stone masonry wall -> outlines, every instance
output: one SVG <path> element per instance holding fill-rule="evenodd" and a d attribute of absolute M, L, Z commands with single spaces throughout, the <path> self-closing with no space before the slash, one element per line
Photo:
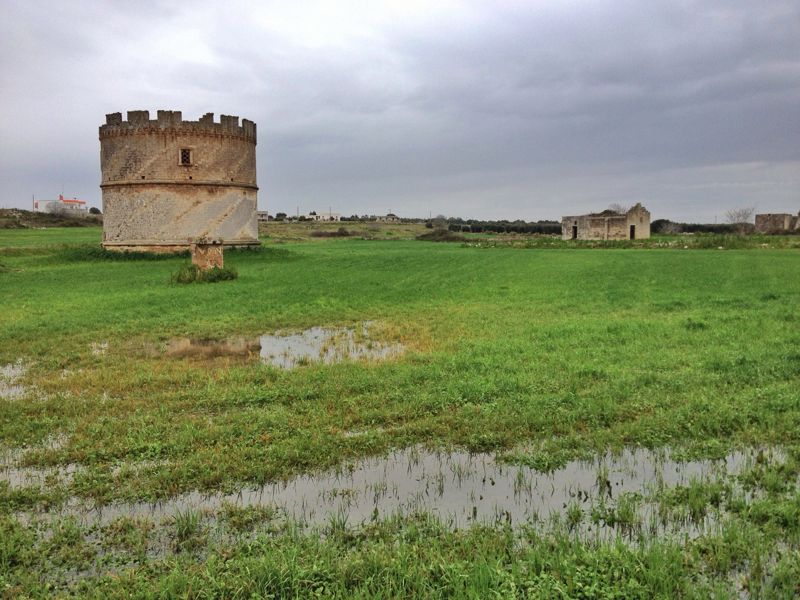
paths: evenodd
<path fill-rule="evenodd" d="M 796 216 L 789 214 L 782 214 L 769 213 L 765 214 L 757 214 L 755 217 L 755 231 L 759 233 L 776 233 L 794 231 L 800 227 L 800 214 Z"/>
<path fill-rule="evenodd" d="M 203 270 L 208 270 L 214 268 L 224 268 L 223 246 L 221 244 L 205 243 L 194 243 L 190 245 L 191 258 L 192 264 Z"/>
<path fill-rule="evenodd" d="M 241 245 L 258 244 L 256 166 L 256 125 L 245 119 L 240 127 L 238 117 L 223 116 L 217 124 L 210 113 L 195 122 L 182 120 L 180 111 L 158 111 L 158 119 L 150 120 L 148 111 L 130 111 L 125 122 L 119 113 L 107 115 L 107 123 L 100 127 L 101 161 L 104 220 L 103 244 L 110 248 L 124 248 L 161 246 L 176 250 L 186 249 L 193 238 L 221 239 L 225 245 Z M 189 164 L 182 164 L 182 151 L 188 151 Z"/>
<path fill-rule="evenodd" d="M 630 227 L 635 225 L 634 234 L 636 239 L 648 239 L 650 235 L 650 213 L 638 203 L 624 215 L 616 214 L 594 214 L 562 217 L 562 239 L 567 240 L 573 239 L 573 227 L 577 227 L 577 240 L 625 240 L 630 239 Z"/>

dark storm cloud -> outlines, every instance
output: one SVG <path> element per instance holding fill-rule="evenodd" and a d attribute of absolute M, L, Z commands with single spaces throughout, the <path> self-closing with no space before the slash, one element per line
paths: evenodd
<path fill-rule="evenodd" d="M 800 6 L 795 2 L 776 0 L 763 2 L 662 2 L 466 3 L 429 7 L 407 3 L 356 5 L 300 4 L 240 5 L 194 4 L 83 4 L 78 8 L 12 2 L 0 33 L 4 113 L 15 115 L 1 124 L 3 202 L 13 205 L 36 189 L 41 196 L 56 193 L 63 182 L 80 194 L 97 199 L 97 131 L 105 112 L 141 108 L 177 108 L 189 119 L 208 111 L 240 114 L 258 122 L 261 197 L 271 210 L 311 210 L 325 205 L 347 214 L 393 210 L 408 216 L 432 212 L 465 216 L 538 218 L 642 200 L 658 216 L 707 221 L 733 205 L 757 205 L 763 210 L 800 210 Z"/>

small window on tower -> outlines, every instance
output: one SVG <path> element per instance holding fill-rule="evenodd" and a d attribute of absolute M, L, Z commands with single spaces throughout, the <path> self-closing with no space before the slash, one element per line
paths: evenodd
<path fill-rule="evenodd" d="M 185 166 L 192 166 L 192 149 L 180 149 L 180 165 Z"/>

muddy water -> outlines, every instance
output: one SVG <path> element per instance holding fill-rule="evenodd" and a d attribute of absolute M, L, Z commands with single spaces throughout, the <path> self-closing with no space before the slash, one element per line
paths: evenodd
<path fill-rule="evenodd" d="M 63 448 L 68 441 L 68 437 L 64 435 L 57 435 L 45 439 L 43 443 L 35 447 L 23 448 L 12 448 L 0 446 L 0 482 L 6 482 L 10 488 L 35 486 L 42 487 L 56 481 L 68 482 L 79 469 L 79 465 L 73 464 L 45 468 L 39 467 L 27 467 L 19 466 L 28 452 L 47 451 L 54 451 Z"/>
<path fill-rule="evenodd" d="M 223 340 L 212 340 L 188 338 L 176 338 L 168 341 L 165 346 L 165 354 L 169 357 L 193 357 L 210 358 L 226 356 L 235 356 L 246 357 L 258 353 L 260 349 L 258 338 L 234 337 Z"/>
<path fill-rule="evenodd" d="M 25 394 L 26 390 L 24 386 L 18 383 L 19 379 L 25 374 L 26 369 L 22 362 L 19 361 L 15 363 L 10 363 L 0 366 L 0 399 L 15 399 L 20 398 Z"/>
<path fill-rule="evenodd" d="M 360 328 L 330 328 L 316 327 L 294 334 L 271 334 L 260 336 L 260 358 L 266 363 L 281 368 L 288 369 L 311 362 L 322 362 L 327 364 L 350 360 L 368 359 L 373 360 L 382 360 L 399 355 L 402 351 L 402 347 L 396 344 L 390 345 L 369 340 L 369 324 L 365 323 Z"/>
<path fill-rule="evenodd" d="M 327 364 L 350 360 L 382 360 L 397 356 L 402 353 L 403 347 L 397 344 L 385 344 L 369 339 L 370 322 L 351 328 L 336 328 L 314 327 L 297 333 L 281 332 L 266 334 L 256 337 L 234 337 L 223 340 L 208 340 L 188 338 L 176 338 L 167 342 L 163 351 L 170 357 L 196 357 L 209 358 L 225 356 L 240 357 L 258 357 L 263 362 L 279 368 L 290 369 L 306 364 L 321 362 Z"/>
<path fill-rule="evenodd" d="M 10 488 L 29 487 L 43 487 L 51 484 L 69 482 L 73 475 L 79 471 L 80 467 L 76 464 L 72 463 L 62 466 L 47 468 L 21 467 L 17 467 L 5 465 L 0 465 L 0 482 L 7 482 Z"/>
<path fill-rule="evenodd" d="M 612 505 L 623 493 L 630 492 L 646 495 L 660 489 L 687 483 L 693 479 L 709 480 L 737 473 L 754 461 L 755 451 L 731 453 L 725 460 L 680 462 L 671 460 L 667 452 L 655 453 L 643 449 L 627 450 L 618 455 L 605 455 L 593 461 L 575 461 L 549 474 L 540 473 L 527 467 L 504 465 L 488 454 L 450 453 L 430 451 L 416 447 L 390 453 L 387 457 L 368 459 L 316 475 L 305 475 L 290 480 L 232 494 L 210 494 L 190 493 L 159 503 L 123 503 L 87 510 L 72 505 L 65 511 L 83 516 L 89 522 L 108 522 L 120 516 L 143 517 L 158 521 L 187 510 L 215 512 L 226 502 L 240 507 L 261 506 L 273 508 L 286 519 L 308 526 L 357 526 L 388 517 L 424 513 L 434 515 L 453 528 L 462 528 L 475 523 L 507 523 L 514 526 L 565 515 L 568 506 L 577 504 L 586 515 L 599 503 Z M 645 507 L 638 514 L 646 519 L 651 508 Z"/>

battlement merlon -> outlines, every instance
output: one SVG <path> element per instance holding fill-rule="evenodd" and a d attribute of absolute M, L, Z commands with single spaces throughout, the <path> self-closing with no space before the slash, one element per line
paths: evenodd
<path fill-rule="evenodd" d="M 99 137 L 146 131 L 156 132 L 160 130 L 169 129 L 189 133 L 207 133 L 219 135 L 231 135 L 244 138 L 256 144 L 257 134 L 256 123 L 243 118 L 240 126 L 238 116 L 221 115 L 219 123 L 214 122 L 214 113 L 206 113 L 197 121 L 183 121 L 181 111 L 158 110 L 156 119 L 151 121 L 149 111 L 145 110 L 127 111 L 127 120 L 123 120 L 121 112 L 106 114 L 106 124 L 99 126 Z"/>

